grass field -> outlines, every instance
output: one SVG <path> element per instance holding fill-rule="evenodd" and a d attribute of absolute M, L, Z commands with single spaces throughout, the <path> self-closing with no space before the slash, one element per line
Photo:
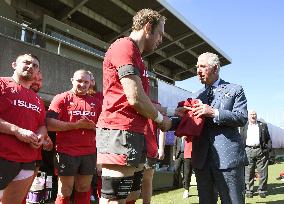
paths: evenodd
<path fill-rule="evenodd" d="M 279 177 L 279 173 L 284 170 L 284 163 L 282 162 L 281 164 L 277 164 L 271 165 L 269 166 L 268 195 L 266 198 L 261 198 L 256 194 L 255 193 L 253 198 L 246 198 L 246 204 L 263 204 L 267 203 L 274 204 L 284 204 L 284 181 L 278 180 L 276 180 L 276 177 Z M 182 199 L 183 189 L 172 190 L 168 191 L 158 191 L 154 192 L 151 203 L 156 204 L 196 204 L 200 203 L 198 201 L 197 190 L 196 186 L 192 186 L 190 189 L 190 194 L 191 196 L 187 199 Z M 141 199 L 136 202 L 138 204 L 142 204 L 142 203 Z M 256 187 L 258 184 L 258 179 L 255 183 Z M 222 202 L 217 202 L 220 203 Z"/>

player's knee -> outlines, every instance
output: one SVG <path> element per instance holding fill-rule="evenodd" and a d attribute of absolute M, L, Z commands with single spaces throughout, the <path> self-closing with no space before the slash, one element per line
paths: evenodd
<path fill-rule="evenodd" d="M 71 196 L 73 188 L 72 190 L 72 188 L 65 186 L 67 187 L 61 186 L 58 190 L 59 192 L 57 193 L 65 197 Z"/>

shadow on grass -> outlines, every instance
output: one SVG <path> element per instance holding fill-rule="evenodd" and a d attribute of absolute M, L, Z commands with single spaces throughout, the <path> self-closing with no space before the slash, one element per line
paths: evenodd
<path fill-rule="evenodd" d="M 271 195 L 275 195 L 280 194 L 284 195 L 284 182 L 282 183 L 272 183 L 268 184 L 268 194 Z M 284 201 L 282 202 L 283 204 L 284 202 Z M 284 200 L 284 197 L 283 198 Z"/>

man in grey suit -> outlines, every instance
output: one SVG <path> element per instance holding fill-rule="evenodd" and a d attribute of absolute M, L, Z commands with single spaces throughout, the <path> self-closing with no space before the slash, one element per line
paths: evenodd
<path fill-rule="evenodd" d="M 245 145 L 241 136 L 237 128 L 245 125 L 247 121 L 247 101 L 243 90 L 241 86 L 227 82 L 219 78 L 219 74 L 220 64 L 218 56 L 212 53 L 202 53 L 198 58 L 197 67 L 197 75 L 201 83 L 205 85 L 203 89 L 198 92 L 197 97 L 203 103 L 196 104 L 192 110 L 195 116 L 200 117 L 205 117 L 205 124 L 200 137 L 193 138 L 192 143 L 192 164 L 196 174 L 199 199 L 200 204 L 217 204 L 217 195 L 219 194 L 222 203 L 227 204 L 244 204 L 244 198 L 245 189 L 244 180 L 244 167 L 247 162 L 245 151 Z"/>
<path fill-rule="evenodd" d="M 246 151 L 249 163 L 245 170 L 246 195 L 249 199 L 253 197 L 253 190 L 255 174 L 256 167 L 259 174 L 259 182 L 258 193 L 261 198 L 266 198 L 267 189 L 268 171 L 269 153 L 272 148 L 272 143 L 268 129 L 267 124 L 263 122 L 257 121 L 257 113 L 252 109 L 249 113 L 249 121 L 244 127 L 240 129 L 240 132 L 243 137 L 246 144 Z"/>

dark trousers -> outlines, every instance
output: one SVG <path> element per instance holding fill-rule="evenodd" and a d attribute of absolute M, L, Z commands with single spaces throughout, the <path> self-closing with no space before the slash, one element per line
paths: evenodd
<path fill-rule="evenodd" d="M 179 187 L 179 178 L 182 167 L 183 167 L 183 188 L 187 190 L 189 190 L 191 180 L 192 172 L 191 158 L 184 158 L 184 153 L 180 153 L 178 157 L 179 158 L 176 158 L 174 165 L 174 185 L 175 187 Z"/>
<path fill-rule="evenodd" d="M 202 169 L 194 169 L 196 177 L 199 199 L 199 204 L 216 204 L 217 202 L 218 194 L 220 197 L 222 204 L 244 204 L 245 202 L 244 194 L 245 190 L 244 177 L 244 166 L 242 165 L 234 168 L 226 169 L 218 169 L 211 158 L 208 156 L 207 161 Z"/>
<path fill-rule="evenodd" d="M 255 169 L 257 169 L 259 176 L 259 183 L 258 192 L 261 193 L 266 193 L 267 191 L 268 172 L 268 168 L 269 156 L 268 152 L 263 153 L 263 152 L 260 147 L 258 148 L 246 147 L 246 151 L 249 163 L 245 168 L 245 174 L 246 192 L 249 193 L 253 193 L 254 182 L 255 174 Z"/>

